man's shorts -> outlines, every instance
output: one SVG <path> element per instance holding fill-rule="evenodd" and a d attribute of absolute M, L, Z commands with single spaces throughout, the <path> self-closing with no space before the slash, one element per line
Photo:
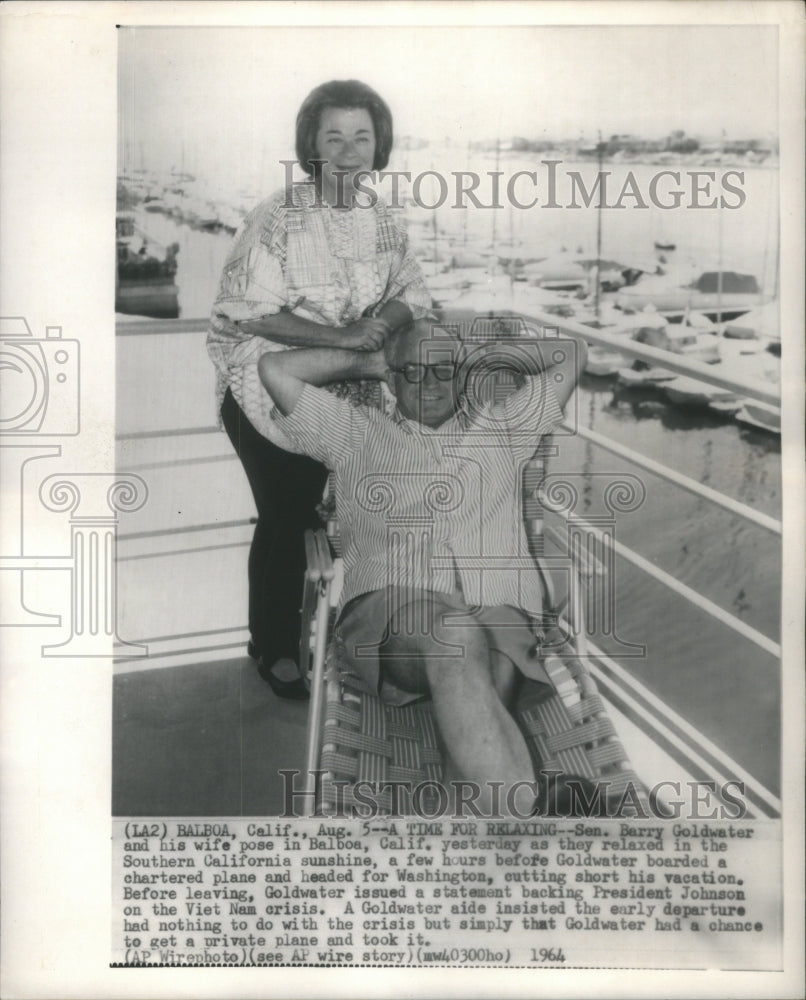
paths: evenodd
<path fill-rule="evenodd" d="M 385 703 L 401 705 L 422 699 L 423 695 L 403 690 L 392 683 L 384 674 L 381 661 L 384 641 L 392 632 L 394 618 L 398 627 L 421 627 L 419 610 L 435 599 L 457 612 L 444 615 L 441 631 L 442 640 L 446 643 L 446 655 L 463 655 L 459 643 L 450 644 L 451 625 L 465 627 L 473 625 L 484 629 L 489 648 L 507 656 L 521 674 L 541 683 L 550 684 L 549 678 L 536 654 L 536 620 L 522 610 L 509 605 L 490 607 L 469 607 L 459 593 L 433 593 L 422 590 L 390 587 L 369 592 L 352 599 L 342 610 L 335 628 L 335 638 L 341 659 L 362 681 L 367 691 L 380 697 Z"/>

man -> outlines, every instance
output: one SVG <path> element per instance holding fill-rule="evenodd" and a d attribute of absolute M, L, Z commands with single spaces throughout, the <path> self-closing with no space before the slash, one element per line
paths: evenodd
<path fill-rule="evenodd" d="M 536 803 L 535 775 L 524 738 L 506 707 L 519 670 L 541 683 L 549 682 L 538 660 L 530 657 L 542 608 L 539 576 L 531 563 L 521 515 L 520 474 L 542 438 L 556 424 L 585 364 L 584 342 L 552 339 L 462 346 L 450 330 L 421 319 L 390 338 L 383 351 L 364 354 L 333 349 L 307 349 L 263 356 L 259 376 L 275 403 L 278 426 L 299 448 L 336 472 L 336 507 L 342 532 L 344 580 L 337 631 L 348 659 L 370 689 L 386 701 L 399 704 L 430 694 L 452 773 L 479 786 L 478 808 L 499 812 L 503 792 L 509 812 L 527 816 Z M 348 404 L 315 387 L 329 381 L 349 377 L 388 379 L 397 401 L 394 415 Z M 478 389 L 493 363 L 518 367 L 523 385 L 503 402 L 493 406 L 481 402 Z"/>

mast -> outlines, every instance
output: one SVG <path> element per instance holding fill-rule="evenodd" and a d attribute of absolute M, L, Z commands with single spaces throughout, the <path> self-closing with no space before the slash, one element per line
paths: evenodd
<path fill-rule="evenodd" d="M 722 206 L 723 201 L 720 197 L 718 207 L 718 261 L 717 284 L 717 317 L 716 321 L 719 325 L 723 322 L 722 309 L 723 287 L 723 210 Z M 724 138 L 726 133 L 723 128 L 722 133 Z"/>
<path fill-rule="evenodd" d="M 773 293 L 773 297 L 776 301 L 780 295 L 780 223 L 776 218 L 776 233 L 775 256 Z"/>
<path fill-rule="evenodd" d="M 468 235 L 468 221 L 469 207 L 465 204 L 463 215 L 463 246 L 467 247 Z M 471 160 L 471 144 L 468 140 L 467 149 L 467 168 L 469 171 Z"/>
<path fill-rule="evenodd" d="M 722 307 L 723 295 L 723 218 L 722 198 L 720 199 L 718 210 L 718 251 L 717 294 L 717 323 L 723 323 Z"/>
<path fill-rule="evenodd" d="M 438 265 L 439 261 L 438 236 L 437 210 L 435 206 L 432 210 L 432 225 L 434 244 L 434 263 Z M 435 174 L 434 166 L 432 161 L 430 174 Z"/>
<path fill-rule="evenodd" d="M 496 250 L 497 234 L 496 228 L 497 209 L 494 205 L 492 211 L 492 247 L 494 254 Z M 495 169 L 498 173 L 500 162 L 500 135 L 496 140 L 496 152 Z"/>
<path fill-rule="evenodd" d="M 597 232 L 595 274 L 595 314 L 598 325 L 600 318 L 600 270 L 602 239 L 602 193 L 601 180 L 604 146 L 601 133 L 599 130 L 597 148 L 597 177 L 598 185 L 594 185 L 600 191 L 597 213 Z"/>

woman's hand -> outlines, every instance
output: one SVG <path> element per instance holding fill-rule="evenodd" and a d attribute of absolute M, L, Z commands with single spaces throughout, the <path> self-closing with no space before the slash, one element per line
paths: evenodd
<path fill-rule="evenodd" d="M 339 346 L 350 350 L 371 352 L 380 350 L 383 346 L 387 337 L 391 333 L 392 327 L 386 320 L 379 318 L 363 318 L 344 328 Z"/>

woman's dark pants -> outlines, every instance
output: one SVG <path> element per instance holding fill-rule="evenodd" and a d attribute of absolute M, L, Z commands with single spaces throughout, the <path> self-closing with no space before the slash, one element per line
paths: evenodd
<path fill-rule="evenodd" d="M 268 667 L 284 656 L 298 661 L 301 622 L 300 609 L 305 568 L 304 530 L 322 526 L 314 507 L 321 501 L 328 469 L 309 457 L 285 451 L 264 437 L 252 426 L 228 389 L 221 410 L 224 426 L 245 470 L 252 492 L 258 515 L 248 562 L 249 590 L 249 628 L 253 642 Z"/>

